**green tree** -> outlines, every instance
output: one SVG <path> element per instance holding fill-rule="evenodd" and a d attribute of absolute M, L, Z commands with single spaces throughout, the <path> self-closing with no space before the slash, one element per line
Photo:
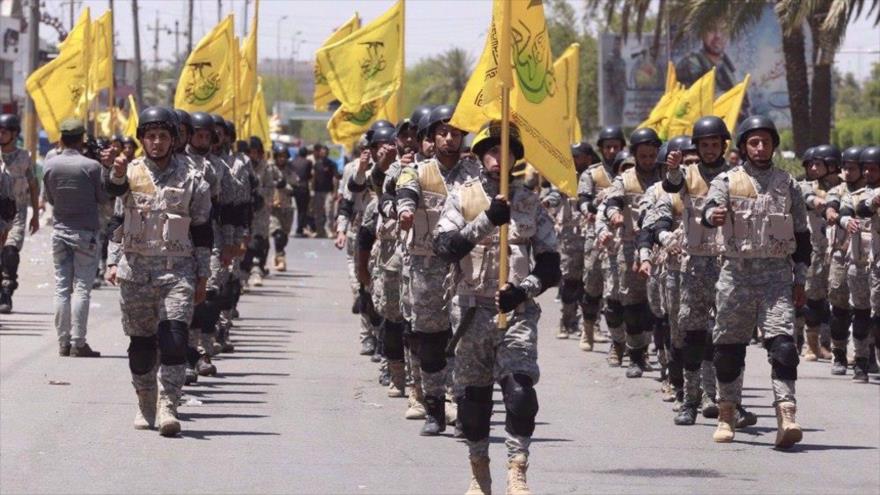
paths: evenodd
<path fill-rule="evenodd" d="M 457 102 L 467 83 L 475 64 L 473 58 L 462 48 L 454 47 L 438 55 L 427 57 L 419 60 L 413 67 L 406 69 L 404 89 L 404 102 L 401 111 L 401 117 L 408 116 L 417 105 L 434 105 L 448 103 L 453 104 Z"/>

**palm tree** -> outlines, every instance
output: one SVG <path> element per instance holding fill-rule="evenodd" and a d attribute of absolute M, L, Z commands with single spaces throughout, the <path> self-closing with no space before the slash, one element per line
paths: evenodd
<path fill-rule="evenodd" d="M 453 102 L 457 101 L 463 92 L 469 80 L 471 69 L 474 64 L 474 60 L 463 48 L 454 47 L 430 59 L 432 71 L 435 75 L 436 83 L 430 85 L 422 92 L 420 97 L 421 101 L 438 101 Z"/>

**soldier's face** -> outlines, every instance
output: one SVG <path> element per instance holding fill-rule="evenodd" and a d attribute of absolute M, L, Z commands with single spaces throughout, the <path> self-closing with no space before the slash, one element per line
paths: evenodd
<path fill-rule="evenodd" d="M 616 140 L 605 140 L 602 142 L 601 151 L 603 155 L 604 160 L 609 162 L 612 161 L 621 150 L 623 145 L 622 141 Z"/>
<path fill-rule="evenodd" d="M 144 134 L 141 140 L 146 155 L 151 159 L 161 159 L 167 157 L 170 151 L 173 141 L 171 134 L 167 129 L 148 129 Z"/>
<path fill-rule="evenodd" d="M 649 172 L 653 170 L 658 152 L 658 148 L 650 145 L 641 145 L 637 147 L 635 156 L 638 167 L 642 172 Z"/>
<path fill-rule="evenodd" d="M 880 164 L 876 163 L 865 163 L 863 171 L 863 175 L 866 183 L 872 186 L 876 186 L 880 180 Z"/>
<path fill-rule="evenodd" d="M 496 177 L 500 176 L 501 170 L 501 146 L 499 144 L 494 146 L 484 153 L 481 159 L 484 168 L 488 174 Z M 515 162 L 515 157 L 512 151 L 509 154 L 509 162 L 512 166 Z"/>
<path fill-rule="evenodd" d="M 276 165 L 280 166 L 284 166 L 288 163 L 289 157 L 286 153 L 278 153 L 274 155 Z"/>
<path fill-rule="evenodd" d="M 817 160 L 812 160 L 809 164 L 807 168 L 807 173 L 808 177 L 812 180 L 818 179 L 823 177 L 828 174 L 828 169 L 824 163 L 824 162 Z"/>
<path fill-rule="evenodd" d="M 717 25 L 714 29 L 709 30 L 702 35 L 702 39 L 705 51 L 714 56 L 719 56 L 723 55 L 726 48 L 727 40 L 727 35 L 725 26 L 721 25 Z"/>
<path fill-rule="evenodd" d="M 735 150 L 731 150 L 728 154 L 727 157 L 727 161 L 732 165 L 738 165 L 740 161 L 740 157 L 739 152 Z"/>
<path fill-rule="evenodd" d="M 251 160 L 255 162 L 258 162 L 263 160 L 263 151 L 256 149 L 251 149 L 248 151 L 248 155 Z"/>
<path fill-rule="evenodd" d="M 692 152 L 688 152 L 683 155 L 682 161 L 682 165 L 689 166 L 694 166 L 698 165 L 701 161 L 700 156 L 696 153 Z"/>
<path fill-rule="evenodd" d="M 396 139 L 398 148 L 402 150 L 405 153 L 413 152 L 416 148 L 417 140 L 415 129 L 410 126 L 398 133 Z"/>
<path fill-rule="evenodd" d="M 844 163 L 842 171 L 844 181 L 851 184 L 859 181 L 862 177 L 861 170 L 857 162 L 849 161 Z"/>
<path fill-rule="evenodd" d="M 434 142 L 426 136 L 420 143 L 420 148 L 421 154 L 427 157 L 432 157 L 434 153 Z"/>
<path fill-rule="evenodd" d="M 461 146 L 463 136 L 462 131 L 445 123 L 440 123 L 434 130 L 434 148 L 438 154 L 443 154 L 450 155 L 459 153 Z"/>
<path fill-rule="evenodd" d="M 0 146 L 6 146 L 10 144 L 16 138 L 15 133 L 8 129 L 4 128 L 0 128 Z"/>
<path fill-rule="evenodd" d="M 189 140 L 189 135 L 188 128 L 184 125 L 180 125 L 178 129 L 181 146 L 185 145 Z"/>
<path fill-rule="evenodd" d="M 585 154 L 579 154 L 574 156 L 575 167 L 578 172 L 585 170 L 591 164 L 589 156 Z"/>
<path fill-rule="evenodd" d="M 770 162 L 773 152 L 773 143 L 771 134 L 763 130 L 758 130 L 751 133 L 747 138 L 745 142 L 746 153 L 750 161 L 757 164 L 764 164 Z"/>
<path fill-rule="evenodd" d="M 705 163 L 712 163 L 719 159 L 722 155 L 724 150 L 724 141 L 719 137 L 709 137 L 698 140 L 698 149 L 700 156 Z"/>
<path fill-rule="evenodd" d="M 190 138 L 190 142 L 191 146 L 201 153 L 203 153 L 209 150 L 212 142 L 212 132 L 208 129 L 201 128 L 195 131 Z"/>

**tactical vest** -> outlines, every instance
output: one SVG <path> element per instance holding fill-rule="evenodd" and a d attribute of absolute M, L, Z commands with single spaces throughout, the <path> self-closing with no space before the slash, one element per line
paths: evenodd
<path fill-rule="evenodd" d="M 193 178 L 187 167 L 180 162 L 171 162 L 177 167 L 162 186 L 155 183 L 148 169 L 142 160 L 137 160 L 128 166 L 127 175 L 130 192 L 125 196 L 124 209 L 125 214 L 122 243 L 124 251 L 149 256 L 177 257 L 192 256 L 193 247 L 189 232 L 190 222 L 190 205 L 194 189 Z"/>
<path fill-rule="evenodd" d="M 18 209 L 25 207 L 30 204 L 29 186 L 28 182 L 27 171 L 33 165 L 28 151 L 18 148 L 15 151 L 0 157 L 4 164 L 7 174 L 12 178 L 12 190 L 16 203 Z"/>
<path fill-rule="evenodd" d="M 811 242 L 814 252 L 823 253 L 827 248 L 827 238 L 825 233 L 827 226 L 827 222 L 824 216 L 824 210 L 819 211 L 815 210 L 808 210 L 807 220 L 811 235 Z M 809 182 L 809 186 L 813 195 L 824 200 L 828 194 L 827 190 L 822 189 L 819 180 Z"/>
<path fill-rule="evenodd" d="M 408 250 L 412 255 L 429 256 L 433 255 L 433 231 L 439 219 L 448 194 L 447 186 L 438 162 L 434 159 L 419 163 L 417 170 L 419 187 L 421 191 L 420 200 L 414 213 L 413 224 L 408 239 Z"/>
<path fill-rule="evenodd" d="M 701 221 L 702 213 L 705 206 L 709 186 L 696 166 L 686 171 L 685 178 L 687 193 L 684 198 L 685 206 L 682 222 L 684 226 L 685 233 L 683 241 L 683 249 L 688 255 L 703 256 L 718 256 L 724 251 L 724 244 L 721 234 L 722 228 L 710 228 L 703 225 Z"/>
<path fill-rule="evenodd" d="M 790 176 L 781 170 L 773 169 L 766 192 L 758 193 L 758 186 L 742 167 L 737 167 L 728 172 L 731 216 L 731 228 L 721 230 L 721 235 L 725 245 L 725 255 L 734 258 L 783 258 L 792 254 L 795 250 L 794 226 L 791 211 L 792 200 L 789 186 Z"/>
<path fill-rule="evenodd" d="M 645 191 L 639 179 L 635 167 L 625 171 L 622 175 L 624 189 L 625 203 L 623 213 L 624 221 L 621 233 L 621 240 L 626 241 L 633 241 L 638 231 L 638 223 L 640 212 L 639 204 Z"/>
<path fill-rule="evenodd" d="M 508 230 L 509 252 L 509 268 L 508 283 L 517 284 L 527 277 L 531 268 L 530 239 L 537 232 L 537 220 L 541 206 L 537 195 L 522 188 L 511 188 L 511 218 Z M 491 234 L 482 239 L 459 263 L 460 278 L 457 291 L 458 295 L 493 299 L 499 286 L 500 270 L 500 228 L 496 227 Z M 490 200 L 479 179 L 470 179 L 458 189 L 462 214 L 466 222 L 471 222 L 482 212 L 487 210 L 490 204 Z"/>
<path fill-rule="evenodd" d="M 868 218 L 858 218 L 859 226 L 859 230 L 858 234 L 850 236 L 849 248 L 847 252 L 847 260 L 858 265 L 865 265 L 869 263 L 873 260 L 872 253 L 878 248 L 874 244 L 880 242 L 873 234 L 874 230 L 874 217 Z M 857 207 L 860 202 L 864 200 L 870 200 L 874 191 L 870 188 L 864 187 L 852 193 L 852 206 Z"/>
<path fill-rule="evenodd" d="M 601 203 L 607 193 L 608 188 L 610 188 L 612 184 L 612 179 L 608 174 L 604 166 L 601 163 L 591 168 L 589 172 L 595 188 L 596 203 Z"/>
<path fill-rule="evenodd" d="M 828 258 L 832 257 L 835 252 L 847 253 L 849 251 L 850 237 L 846 229 L 837 223 L 826 227 L 827 244 L 826 253 Z M 831 189 L 830 193 L 835 193 L 841 200 L 851 194 L 846 183 L 841 183 Z"/>

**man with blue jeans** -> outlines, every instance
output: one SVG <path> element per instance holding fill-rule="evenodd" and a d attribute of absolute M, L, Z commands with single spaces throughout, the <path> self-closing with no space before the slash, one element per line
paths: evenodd
<path fill-rule="evenodd" d="M 52 237 L 52 246 L 55 271 L 55 324 L 59 341 L 59 355 L 77 357 L 99 357 L 100 353 L 91 349 L 86 340 L 90 295 L 99 260 L 98 231 L 99 227 L 98 204 L 108 201 L 101 182 L 102 165 L 82 154 L 84 129 L 82 122 L 73 119 L 64 121 L 60 126 L 63 149 L 60 153 L 45 162 L 44 183 L 47 200 L 53 205 L 54 229 Z M 112 161 L 111 152 L 102 152 L 102 160 Z"/>

